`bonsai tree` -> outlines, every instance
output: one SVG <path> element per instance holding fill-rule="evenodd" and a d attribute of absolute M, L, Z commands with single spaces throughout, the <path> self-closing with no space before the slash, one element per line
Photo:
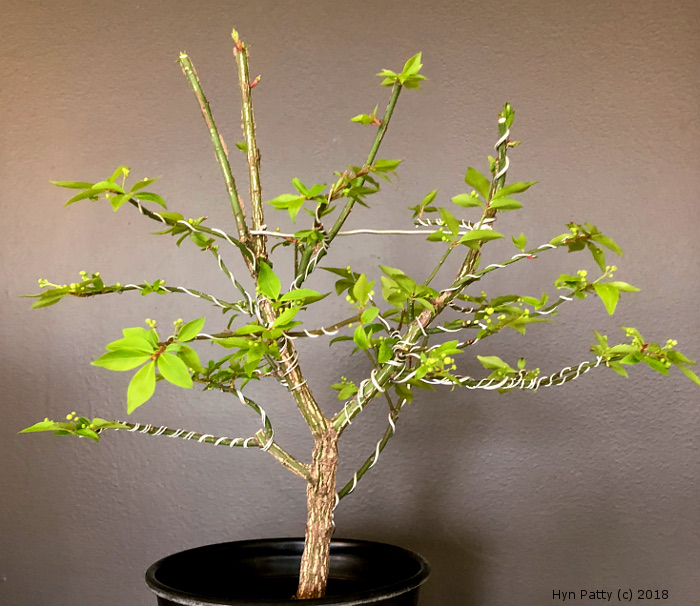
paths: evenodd
<path fill-rule="evenodd" d="M 342 231 L 346 220 L 357 205 L 364 206 L 398 170 L 401 160 L 379 158 L 378 153 L 402 91 L 421 88 L 421 53 L 410 58 L 399 72 L 384 69 L 378 74 L 391 92 L 385 111 L 358 115 L 351 120 L 377 131 L 365 161 L 336 173 L 332 183 L 308 185 L 293 177 L 293 190 L 263 202 L 252 93 L 260 78 L 250 79 L 248 47 L 233 30 L 234 54 L 238 69 L 244 139 L 235 146 L 247 156 L 249 198 L 244 202 L 229 164 L 229 152 L 217 127 L 189 55 L 182 53 L 178 60 L 199 104 L 221 170 L 236 229 L 233 234 L 207 224 L 206 218 L 189 218 L 167 209 L 162 196 L 147 190 L 157 179 L 144 179 L 128 185 L 129 169 L 120 165 L 111 176 L 98 182 L 56 181 L 55 185 L 78 191 L 68 202 L 107 200 L 115 211 L 125 206 L 162 225 L 159 234 L 175 236 L 178 245 L 189 240 L 215 262 L 240 295 L 236 301 L 158 279 L 138 284 L 108 283 L 99 273 L 81 272 L 78 282 L 61 285 L 39 280 L 42 290 L 32 307 L 48 307 L 67 297 L 85 298 L 135 291 L 144 295 L 181 293 L 206 301 L 223 312 L 205 333 L 205 317 L 175 322 L 171 330 L 146 319 L 146 326 L 126 328 L 92 364 L 109 370 L 134 372 L 127 389 L 127 414 L 146 404 L 161 379 L 180 387 L 227 392 L 260 417 L 261 428 L 252 436 L 233 438 L 168 427 L 81 416 L 72 411 L 63 421 L 44 420 L 22 431 L 81 436 L 97 442 L 107 429 L 193 440 L 200 443 L 262 450 L 305 481 L 308 512 L 297 599 L 324 596 L 335 508 L 373 466 L 395 432 L 397 418 L 419 389 L 535 390 L 572 381 L 592 369 L 606 367 L 626 377 L 626 366 L 643 363 L 665 376 L 673 366 L 698 385 L 700 380 L 688 367 L 695 363 L 679 352 L 673 339 L 661 344 L 648 341 L 635 328 L 624 328 L 626 342 L 614 345 L 596 331 L 591 358 L 546 376 L 521 358 L 511 363 L 495 355 L 476 355 L 485 372 L 479 378 L 461 374 L 459 364 L 472 345 L 508 328 L 524 334 L 529 325 L 550 321 L 560 306 L 595 294 L 612 315 L 621 294 L 639 290 L 613 277 L 617 267 L 606 262 L 607 253 L 622 254 L 616 242 L 589 223 L 569 223 L 567 231 L 533 248 L 522 234 L 512 237 L 515 255 L 488 265 L 482 258 L 490 241 L 506 237 L 495 229 L 499 214 L 522 208 L 518 198 L 535 182 L 507 182 L 510 150 L 520 143 L 511 139 L 514 111 L 508 103 L 498 115 L 495 151 L 484 174 L 469 166 L 465 176 L 467 192 L 458 192 L 444 205 L 433 190 L 414 204 L 404 229 Z M 383 265 L 378 268 L 327 267 L 325 259 L 337 236 L 346 234 L 354 237 L 377 234 L 426 239 L 437 261 L 427 277 Z M 482 281 L 491 273 L 559 249 L 590 252 L 601 272 L 593 278 L 583 270 L 574 275 L 561 274 L 553 284 L 563 293 L 555 298 L 519 294 L 491 297 L 481 290 Z M 332 385 L 340 403 L 334 416 L 326 416 L 305 377 L 294 340 L 317 337 L 367 357 L 372 368 L 359 384 L 340 376 Z M 245 393 L 249 381 L 266 379 L 282 383 L 308 426 L 314 441 L 312 453 L 292 454 L 283 448 L 283 436 L 260 405 Z M 372 453 L 346 483 L 337 481 L 339 441 L 347 427 L 369 406 L 388 406 L 388 426 Z M 267 228 L 264 212 L 270 208 L 287 212 L 300 229 L 289 234 Z M 286 289 L 274 268 L 291 260 L 271 258 L 277 246 L 293 250 L 294 280 Z M 333 298 L 338 320 L 329 326 L 316 326 L 308 309 Z M 320 268 L 335 275 L 335 293 L 322 293 L 306 286 L 310 276 Z M 223 260 L 233 246 L 251 279 L 248 283 Z M 445 260 L 454 255 L 462 261 L 456 274 L 446 275 Z M 201 344 L 214 345 L 219 357 L 203 361 Z"/>

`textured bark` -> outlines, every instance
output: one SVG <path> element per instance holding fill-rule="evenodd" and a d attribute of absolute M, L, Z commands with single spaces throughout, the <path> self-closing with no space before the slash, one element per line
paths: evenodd
<path fill-rule="evenodd" d="M 333 530 L 333 510 L 335 503 L 336 476 L 338 463 L 338 435 L 331 426 L 327 431 L 315 438 L 311 471 L 311 478 L 307 486 L 307 521 L 305 537 L 305 546 L 301 563 L 298 591 L 296 595 L 296 599 L 322 598 L 325 594 L 329 569 L 329 548 Z"/>

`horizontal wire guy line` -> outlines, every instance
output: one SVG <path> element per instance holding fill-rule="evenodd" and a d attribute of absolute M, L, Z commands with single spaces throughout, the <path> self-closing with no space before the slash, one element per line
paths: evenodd
<path fill-rule="evenodd" d="M 338 232 L 336 236 L 367 235 L 429 235 L 434 233 L 433 231 L 423 230 L 377 229 L 363 228 L 358 229 Z M 255 235 L 294 239 L 296 237 L 294 233 L 272 232 L 265 230 L 252 230 L 248 233 Z M 471 230 L 467 229 L 462 235 Z"/>

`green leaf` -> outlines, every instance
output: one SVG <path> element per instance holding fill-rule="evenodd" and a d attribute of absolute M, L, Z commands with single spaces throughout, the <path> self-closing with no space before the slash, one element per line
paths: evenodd
<path fill-rule="evenodd" d="M 248 349 L 252 341 L 243 336 L 234 336 L 230 337 L 226 337 L 221 339 L 215 339 L 213 342 L 227 349 L 236 348 Z"/>
<path fill-rule="evenodd" d="M 362 324 L 368 324 L 372 322 L 376 318 L 379 313 L 379 309 L 376 307 L 369 307 L 362 312 L 361 319 Z"/>
<path fill-rule="evenodd" d="M 286 293 L 279 298 L 279 301 L 283 302 L 292 301 L 302 301 L 305 303 L 311 303 L 325 298 L 329 293 L 323 294 L 311 289 L 302 288 L 290 291 Z"/>
<path fill-rule="evenodd" d="M 200 373 L 204 371 L 197 353 L 194 349 L 188 346 L 183 346 L 178 354 L 178 355 L 188 367 L 195 371 Z"/>
<path fill-rule="evenodd" d="M 379 173 L 383 173 L 392 172 L 396 170 L 399 166 L 402 160 L 398 159 L 379 159 L 372 165 L 372 169 Z"/>
<path fill-rule="evenodd" d="M 499 357 L 497 356 L 476 356 L 484 368 L 489 369 L 494 369 L 513 370 L 510 366 Z"/>
<path fill-rule="evenodd" d="M 610 368 L 618 374 L 626 378 L 628 378 L 628 373 L 624 367 L 622 366 L 620 362 L 609 362 L 608 365 Z"/>
<path fill-rule="evenodd" d="M 396 395 L 401 399 L 406 400 L 406 402 L 410 404 L 414 396 L 413 392 L 406 385 L 398 383 L 394 383 L 394 388 Z"/>
<path fill-rule="evenodd" d="M 437 230 L 432 232 L 427 236 L 426 240 L 432 242 L 441 241 L 445 241 L 450 239 L 443 229 L 442 227 Z"/>
<path fill-rule="evenodd" d="M 503 112 L 501 114 L 506 120 L 506 128 L 510 128 L 512 126 L 515 112 L 512 108 L 511 103 L 505 103 Z"/>
<path fill-rule="evenodd" d="M 513 236 L 511 238 L 513 243 L 516 247 L 517 248 L 521 250 L 524 250 L 527 244 L 527 240 L 526 236 L 522 233 L 517 238 Z"/>
<path fill-rule="evenodd" d="M 422 67 L 421 59 L 422 53 L 420 52 L 415 55 L 406 61 L 401 75 L 405 77 L 417 74 Z"/>
<path fill-rule="evenodd" d="M 596 292 L 604 304 L 609 315 L 613 315 L 614 312 L 619 299 L 619 291 L 612 283 L 596 283 L 593 285 Z"/>
<path fill-rule="evenodd" d="M 385 340 L 382 340 L 380 346 L 379 351 L 377 357 L 377 361 L 381 364 L 385 363 L 393 357 L 393 350 L 389 342 Z"/>
<path fill-rule="evenodd" d="M 368 350 L 370 346 L 370 341 L 368 336 L 363 326 L 358 326 L 355 330 L 353 337 L 354 341 L 359 348 L 363 350 Z"/>
<path fill-rule="evenodd" d="M 603 250 L 589 242 L 587 243 L 587 247 L 591 253 L 596 263 L 601 270 L 601 271 L 605 271 L 605 255 Z M 569 245 L 569 252 L 572 252 L 572 247 Z M 580 242 L 576 244 L 581 244 Z"/>
<path fill-rule="evenodd" d="M 236 335 L 241 335 L 258 334 L 264 332 L 265 328 L 262 326 L 255 324 L 249 324 L 238 328 L 235 332 Z"/>
<path fill-rule="evenodd" d="M 194 339 L 201 331 L 207 319 L 203 317 L 191 321 L 183 325 L 177 335 L 177 341 L 181 343 L 188 342 Z"/>
<path fill-rule="evenodd" d="M 92 190 L 96 192 L 113 192 L 122 194 L 125 193 L 124 189 L 120 186 L 110 180 L 103 181 L 93 184 Z"/>
<path fill-rule="evenodd" d="M 465 177 L 465 182 L 472 187 L 484 197 L 484 199 L 488 199 L 490 187 L 490 182 L 486 177 L 473 167 L 468 167 Z"/>
<path fill-rule="evenodd" d="M 522 204 L 518 201 L 512 198 L 504 197 L 500 197 L 495 199 L 491 202 L 490 207 L 495 209 L 504 211 L 507 210 L 514 210 L 522 208 Z"/>
<path fill-rule="evenodd" d="M 291 194 L 283 194 L 273 199 L 269 200 L 267 203 L 272 205 L 276 208 L 283 210 L 287 210 L 293 222 L 295 222 L 298 213 L 302 207 L 305 201 L 305 197 Z"/>
<path fill-rule="evenodd" d="M 427 79 L 426 77 L 420 74 L 410 75 L 404 78 L 403 82 L 403 86 L 407 89 L 421 89 L 420 82 Z"/>
<path fill-rule="evenodd" d="M 369 282 L 365 274 L 360 274 L 360 275 L 353 287 L 352 293 L 354 298 L 359 304 L 364 305 L 368 300 L 369 294 L 374 283 L 375 282 Z"/>
<path fill-rule="evenodd" d="M 620 291 L 625 292 L 640 292 L 641 289 L 637 288 L 632 285 L 625 282 L 618 281 L 614 281 L 609 283 Z"/>
<path fill-rule="evenodd" d="M 117 196 L 111 197 L 109 201 L 112 207 L 115 212 L 125 203 L 130 199 L 131 195 L 130 193 L 126 193 Z"/>
<path fill-rule="evenodd" d="M 96 199 L 100 193 L 100 191 L 94 189 L 90 189 L 74 196 L 67 201 L 64 206 L 67 206 L 75 202 L 88 198 L 92 199 Z"/>
<path fill-rule="evenodd" d="M 402 307 L 407 298 L 408 295 L 402 291 L 396 281 L 390 279 L 385 276 L 381 276 L 382 292 L 383 298 L 391 305 L 395 307 Z"/>
<path fill-rule="evenodd" d="M 683 374 L 696 384 L 700 386 L 700 377 L 695 373 L 686 367 L 678 364 L 678 367 Z"/>
<path fill-rule="evenodd" d="M 453 240 L 456 238 L 459 232 L 459 223 L 455 217 L 448 211 L 444 208 L 440 207 L 439 212 L 441 218 L 445 226 L 449 229 L 453 236 Z"/>
<path fill-rule="evenodd" d="M 60 424 L 50 420 L 46 420 L 37 423 L 18 432 L 19 433 L 32 433 L 37 432 L 56 431 L 69 424 L 63 423 Z"/>
<path fill-rule="evenodd" d="M 414 300 L 415 302 L 420 304 L 423 308 L 427 308 L 432 312 L 436 311 L 432 303 L 426 299 L 421 297 L 416 297 Z"/>
<path fill-rule="evenodd" d="M 409 295 L 415 292 L 417 286 L 416 281 L 399 269 L 380 265 L 380 269 L 391 278 L 394 283 L 403 291 Z"/>
<path fill-rule="evenodd" d="M 534 181 L 532 182 L 517 182 L 504 187 L 499 190 L 494 194 L 493 198 L 496 199 L 509 196 L 512 194 L 523 192 L 538 182 Z"/>
<path fill-rule="evenodd" d="M 505 236 L 492 230 L 476 229 L 468 232 L 460 238 L 459 243 L 464 244 L 472 248 L 478 247 L 479 243 L 502 238 Z"/>
<path fill-rule="evenodd" d="M 360 123 L 364 125 L 368 125 L 372 123 L 373 118 L 370 115 L 366 114 L 360 114 L 351 118 L 351 122 Z"/>
<path fill-rule="evenodd" d="M 155 361 L 152 361 L 135 373 L 129 384 L 127 394 L 127 413 L 130 414 L 137 408 L 146 402 L 153 394 L 155 390 L 155 369 L 156 365 Z"/>
<path fill-rule="evenodd" d="M 270 299 L 275 300 L 279 298 L 281 290 L 281 282 L 268 264 L 264 261 L 260 261 L 260 266 L 257 284 L 259 291 L 264 295 Z"/>
<path fill-rule="evenodd" d="M 291 322 L 300 309 L 301 308 L 296 307 L 292 307 L 285 310 L 275 319 L 273 323 L 272 328 L 281 327 L 285 326 Z"/>
<path fill-rule="evenodd" d="M 192 377 L 185 362 L 175 355 L 168 353 L 163 353 L 158 357 L 157 362 L 158 370 L 163 377 L 168 381 L 173 384 L 183 388 L 189 389 L 193 387 Z"/>
<path fill-rule="evenodd" d="M 453 197 L 451 201 L 457 205 L 464 208 L 475 207 L 483 207 L 484 203 L 478 196 L 470 194 L 464 193 Z"/>
<path fill-rule="evenodd" d="M 50 181 L 51 184 L 61 187 L 65 188 L 74 189 L 83 189 L 81 190 L 92 189 L 93 183 L 73 181 Z"/>
<path fill-rule="evenodd" d="M 667 359 L 671 362 L 675 364 L 690 364 L 694 366 L 695 362 L 689 359 L 683 354 L 679 351 L 673 350 L 669 350 L 666 355 Z"/>
<path fill-rule="evenodd" d="M 100 418 L 94 418 L 90 424 L 90 427 L 96 430 L 105 429 L 126 429 L 129 427 L 122 423 L 115 421 L 107 420 Z"/>
<path fill-rule="evenodd" d="M 130 171 L 130 167 L 122 165 L 117 168 L 112 175 L 108 180 L 110 182 L 114 182 L 118 178 L 123 175 L 124 177 L 128 177 Z"/>
<path fill-rule="evenodd" d="M 128 336 L 108 344 L 104 347 L 109 351 L 128 350 L 149 354 L 149 355 L 153 353 L 154 347 L 152 341 L 140 335 L 136 335 L 132 336 Z"/>
<path fill-rule="evenodd" d="M 37 309 L 47 307 L 56 304 L 64 297 L 70 294 L 68 289 L 52 289 L 37 296 L 41 297 L 31 305 L 31 309 Z"/>
<path fill-rule="evenodd" d="M 390 70 L 384 69 L 376 75 L 385 79 L 381 82 L 381 86 L 393 86 L 398 79 L 398 75 L 394 72 Z"/>
<path fill-rule="evenodd" d="M 327 185 L 328 184 L 315 184 L 315 185 L 311 187 L 308 193 L 308 198 L 313 198 L 320 195 L 325 189 Z M 326 211 L 330 213 L 330 210 Z"/>
<path fill-rule="evenodd" d="M 623 252 L 619 246 L 615 243 L 613 239 L 609 237 L 599 233 L 591 235 L 591 239 L 599 243 L 620 256 L 622 256 Z"/>
<path fill-rule="evenodd" d="M 298 178 L 294 177 L 292 180 L 292 183 L 299 193 L 306 198 L 309 197 L 309 191 L 304 185 Z"/>
<path fill-rule="evenodd" d="M 159 195 L 154 193 L 148 192 L 142 192 L 140 191 L 136 193 L 133 196 L 142 201 L 154 202 L 160 205 L 164 208 L 167 208 L 166 204 L 163 198 Z"/>
<path fill-rule="evenodd" d="M 668 375 L 668 367 L 659 360 L 646 356 L 644 360 L 652 369 L 664 375 Z"/>
<path fill-rule="evenodd" d="M 145 187 L 158 180 L 160 178 L 158 177 L 150 179 L 148 178 L 142 179 L 144 180 L 139 181 L 132 186 L 130 191 L 135 192 Z"/>
<path fill-rule="evenodd" d="M 99 438 L 98 434 L 94 431 L 88 428 L 79 428 L 74 430 L 74 434 L 91 439 L 96 442 L 99 442 Z"/>
<path fill-rule="evenodd" d="M 436 189 L 428 193 L 424 198 L 420 204 L 420 208 L 424 208 L 430 205 L 436 198 L 438 190 Z"/>
<path fill-rule="evenodd" d="M 103 355 L 91 363 L 93 365 L 115 371 L 126 371 L 140 366 L 149 360 L 151 356 L 138 351 L 120 349 L 115 351 L 111 351 Z"/>
<path fill-rule="evenodd" d="M 147 330 L 142 327 L 134 327 L 132 328 L 126 328 L 122 330 L 123 336 L 126 338 L 131 338 L 133 337 L 145 340 L 152 345 L 152 349 L 158 347 L 158 336 L 154 329 Z"/>

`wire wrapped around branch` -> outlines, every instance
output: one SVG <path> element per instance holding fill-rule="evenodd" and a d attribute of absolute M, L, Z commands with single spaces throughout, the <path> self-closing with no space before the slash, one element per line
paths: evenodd
<path fill-rule="evenodd" d="M 507 390 L 518 389 L 535 391 L 541 387 L 560 385 L 578 378 L 592 369 L 597 368 L 603 362 L 603 358 L 599 356 L 595 361 L 585 361 L 574 367 L 567 367 L 551 375 L 527 379 L 522 375 L 514 376 L 507 376 L 503 378 L 483 379 L 478 380 L 468 376 L 456 377 L 457 385 L 471 389 L 498 390 Z M 431 384 L 455 385 L 455 382 L 445 378 L 424 378 L 420 381 Z"/>
<path fill-rule="evenodd" d="M 396 421 L 398 420 L 399 412 L 407 400 L 402 400 L 397 404 L 396 408 L 389 413 L 388 418 L 389 424 L 383 436 L 377 443 L 374 452 L 370 455 L 359 469 L 354 473 L 352 478 L 337 494 L 336 506 L 339 501 L 353 491 L 364 474 L 376 464 L 380 454 L 384 449 L 389 441 L 394 435 L 396 431 Z"/>
<path fill-rule="evenodd" d="M 255 448 L 262 448 L 262 444 L 257 437 L 240 438 L 218 437 L 210 434 L 206 434 L 180 429 L 174 429 L 163 426 L 156 426 L 149 424 L 143 424 L 120 421 L 115 421 L 126 426 L 128 432 L 157 436 L 163 435 L 168 437 L 179 438 L 186 440 L 193 440 L 200 443 L 205 443 L 232 447 Z"/>

